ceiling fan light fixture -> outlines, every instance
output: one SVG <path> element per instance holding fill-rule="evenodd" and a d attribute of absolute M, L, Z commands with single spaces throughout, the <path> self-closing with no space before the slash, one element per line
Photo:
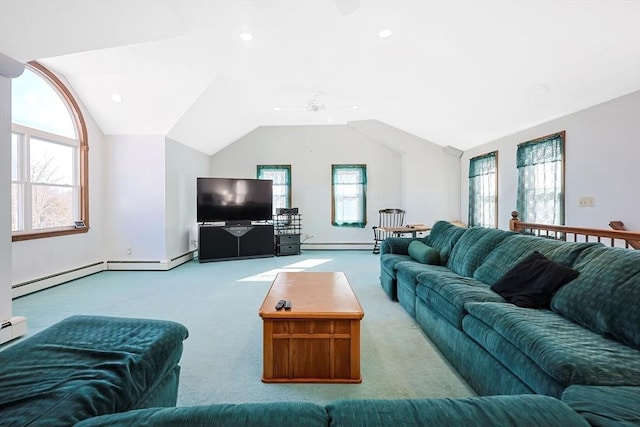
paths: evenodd
<path fill-rule="evenodd" d="M 308 100 L 306 109 L 307 111 L 318 112 L 326 109 L 326 105 L 317 103 L 315 98 L 309 101 Z"/>

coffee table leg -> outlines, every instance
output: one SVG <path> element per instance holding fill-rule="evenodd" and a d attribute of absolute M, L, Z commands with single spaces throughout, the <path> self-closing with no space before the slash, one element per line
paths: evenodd
<path fill-rule="evenodd" d="M 268 380 L 273 378 L 273 322 L 270 320 L 264 320 L 263 323 L 263 380 Z"/>

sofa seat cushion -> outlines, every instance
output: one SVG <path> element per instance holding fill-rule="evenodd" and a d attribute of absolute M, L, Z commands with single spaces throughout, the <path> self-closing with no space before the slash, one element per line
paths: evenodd
<path fill-rule="evenodd" d="M 448 271 L 446 267 L 427 264 L 422 264 L 415 261 L 399 262 L 396 267 L 397 271 L 397 299 L 410 316 L 415 317 L 416 289 L 418 275 L 428 271 Z"/>
<path fill-rule="evenodd" d="M 510 304 L 490 303 L 467 303 L 465 307 L 469 314 L 484 323 L 501 337 L 527 356 L 544 371 L 564 387 L 574 384 L 589 385 L 640 385 L 640 351 L 597 334 L 549 310 L 521 308 Z M 465 329 L 467 333 L 490 353 L 497 354 L 498 339 Z M 502 363 L 508 366 L 516 363 L 502 359 Z"/>
<path fill-rule="evenodd" d="M 117 427 L 144 426 L 164 427 L 187 426 L 191 427 L 204 426 L 286 426 L 295 427 L 304 426 L 317 427 L 329 425 L 329 417 L 323 406 L 307 402 L 275 402 L 273 403 L 217 404 L 202 406 L 165 408 L 154 408 L 131 411 L 125 413 L 106 415 L 86 420 L 75 425 L 78 427 Z"/>
<path fill-rule="evenodd" d="M 413 292 L 415 293 L 415 287 L 418 282 L 417 278 L 419 274 L 431 272 L 441 273 L 445 273 L 449 271 L 446 267 L 438 266 L 440 265 L 423 264 L 413 261 L 403 261 L 396 264 L 396 274 L 398 277 L 398 286 L 403 286 L 413 288 Z M 407 279 L 409 280 L 402 280 Z"/>
<path fill-rule="evenodd" d="M 569 427 L 573 426 L 588 427 L 588 423 L 561 401 L 547 396 L 531 395 L 516 395 L 514 396 L 495 396 L 462 398 L 376 400 L 369 399 L 336 401 L 326 406 L 333 427 L 343 427 L 434 426 L 466 426 L 470 427 L 503 426 L 535 427 L 550 426 L 558 426 Z"/>
<path fill-rule="evenodd" d="M 621 248 L 599 247 L 590 248 L 581 253 L 572 267 L 581 273 L 577 278 L 559 290 L 551 300 L 551 309 L 576 322 L 583 325 L 596 332 L 640 349 L 640 251 Z"/>
<path fill-rule="evenodd" d="M 494 364 L 500 366 L 527 386 L 531 391 L 535 393 L 559 398 L 566 386 L 560 383 L 543 370 L 540 366 L 521 350 L 505 339 L 492 328 L 472 315 L 468 315 L 463 318 L 463 332 L 467 337 L 484 349 L 483 353 L 488 353 L 493 360 Z M 512 394 L 506 391 L 500 393 Z"/>
<path fill-rule="evenodd" d="M 447 269 L 430 269 L 417 275 L 416 296 L 428 305 L 441 316 L 458 328 L 462 330 L 462 319 L 466 315 L 465 304 L 471 302 L 491 301 L 496 302 L 506 302 L 501 296 L 494 292 L 485 284 L 472 278 L 461 276 Z"/>
<path fill-rule="evenodd" d="M 495 248 L 495 247 L 507 237 L 513 234 L 513 232 L 496 229 L 479 227 L 473 227 L 466 230 L 456 243 L 446 264 L 448 268 L 462 276 L 472 277 L 476 269 L 483 263 L 485 259 Z"/>
<path fill-rule="evenodd" d="M 396 278 L 396 266 L 399 262 L 406 261 L 410 261 L 414 262 L 411 257 L 407 254 L 385 254 L 380 256 L 380 263 L 381 269 L 385 271 L 391 278 Z"/>
<path fill-rule="evenodd" d="M 3 421 L 10 425 L 41 425 L 45 426 L 71 425 L 83 419 L 109 413 L 125 411 L 138 408 L 161 383 L 166 377 L 174 372 L 182 354 L 183 341 L 188 335 L 187 329 L 178 323 L 158 320 L 134 319 L 93 316 L 72 316 L 29 338 L 19 342 L 0 353 L 0 405 Z"/>
<path fill-rule="evenodd" d="M 485 283 L 492 285 L 505 275 L 508 271 L 536 250 L 554 262 L 564 265 L 572 266 L 579 255 L 586 249 L 595 246 L 603 246 L 598 243 L 576 243 L 560 241 L 547 238 L 517 234 L 507 237 L 495 247 L 480 266 L 475 271 L 473 277 Z"/>
<path fill-rule="evenodd" d="M 640 425 L 640 387 L 618 386 L 570 386 L 563 392 L 561 400 L 582 416 L 594 427 L 605 427 L 636 426 Z"/>

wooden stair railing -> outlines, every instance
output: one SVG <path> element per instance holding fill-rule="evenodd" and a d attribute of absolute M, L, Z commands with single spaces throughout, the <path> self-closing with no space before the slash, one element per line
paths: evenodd
<path fill-rule="evenodd" d="M 615 230 L 625 231 L 629 231 L 626 227 L 622 221 L 611 221 L 609 224 L 610 227 Z M 630 240 L 632 241 L 628 241 L 629 247 L 630 246 L 637 250 L 640 249 L 640 241 L 638 240 Z"/>
<path fill-rule="evenodd" d="M 628 231 L 566 226 L 530 223 L 526 223 L 519 220 L 517 210 L 511 213 L 512 218 L 509 225 L 511 231 L 559 240 L 578 242 L 592 242 L 609 243 L 611 247 L 615 246 L 628 248 L 631 247 L 638 249 L 633 246 L 632 242 L 640 242 L 640 233 L 636 232 Z"/>

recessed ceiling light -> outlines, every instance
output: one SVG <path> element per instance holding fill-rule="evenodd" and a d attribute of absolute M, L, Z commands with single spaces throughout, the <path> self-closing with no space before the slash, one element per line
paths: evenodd
<path fill-rule="evenodd" d="M 111 100 L 115 103 L 121 103 L 122 101 L 122 97 L 121 95 L 117 93 L 114 93 L 110 95 Z"/>
<path fill-rule="evenodd" d="M 276 111 L 280 111 L 281 109 L 281 108 L 277 106 L 272 108 L 274 109 L 272 110 Z"/>
<path fill-rule="evenodd" d="M 240 37 L 242 40 L 249 41 L 253 39 L 253 35 L 251 33 L 247 32 L 244 32 L 240 34 Z"/>
<path fill-rule="evenodd" d="M 357 105 L 355 105 L 351 107 L 353 108 L 351 109 L 355 110 L 359 109 L 359 106 Z"/>
<path fill-rule="evenodd" d="M 382 38 L 386 38 L 390 37 L 393 33 L 393 31 L 389 29 L 384 29 L 379 32 L 379 37 Z"/>

